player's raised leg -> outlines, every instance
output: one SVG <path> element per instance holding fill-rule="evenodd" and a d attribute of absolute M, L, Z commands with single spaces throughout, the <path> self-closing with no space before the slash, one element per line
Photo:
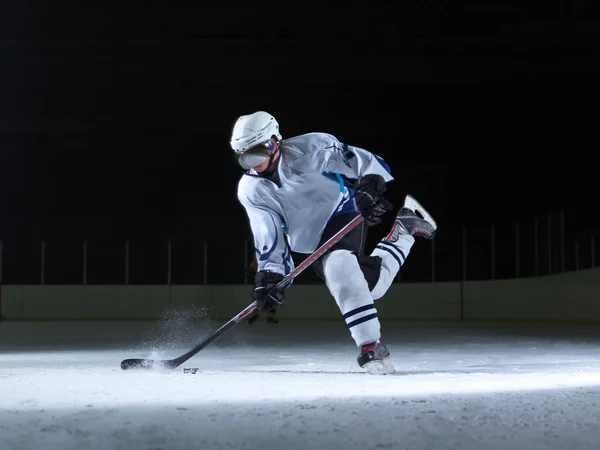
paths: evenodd
<path fill-rule="evenodd" d="M 422 237 L 426 239 L 432 239 L 435 235 L 437 224 L 431 216 L 412 196 L 408 195 L 405 199 L 404 205 L 399 211 L 389 234 L 377 244 L 371 255 L 381 257 L 381 266 L 378 280 L 371 292 L 374 300 L 381 298 L 386 292 L 409 255 L 411 249 L 415 241 L 415 237 Z M 418 212 L 422 217 L 417 216 Z"/>

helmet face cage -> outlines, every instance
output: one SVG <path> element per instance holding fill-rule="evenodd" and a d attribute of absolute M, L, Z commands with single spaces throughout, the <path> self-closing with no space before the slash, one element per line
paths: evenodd
<path fill-rule="evenodd" d="M 275 148 L 275 143 L 271 137 L 268 141 L 258 144 L 243 152 L 238 152 L 238 162 L 242 168 L 248 170 L 260 164 L 273 156 L 273 151 Z"/>
<path fill-rule="evenodd" d="M 274 149 L 275 145 L 274 145 L 272 137 L 268 139 L 270 140 L 258 145 L 263 147 L 270 152 L 271 151 Z"/>

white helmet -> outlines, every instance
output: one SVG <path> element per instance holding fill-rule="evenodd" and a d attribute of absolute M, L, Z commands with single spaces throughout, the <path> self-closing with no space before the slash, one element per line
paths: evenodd
<path fill-rule="evenodd" d="M 234 125 L 230 144 L 233 150 L 237 153 L 243 153 L 252 147 L 270 140 L 272 136 L 276 136 L 278 140 L 282 139 L 279 129 L 279 125 L 273 116 L 263 111 L 259 111 L 251 114 L 240 116 Z"/>

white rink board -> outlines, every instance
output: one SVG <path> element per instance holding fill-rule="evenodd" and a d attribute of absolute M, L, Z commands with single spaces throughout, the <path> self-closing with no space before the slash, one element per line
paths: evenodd
<path fill-rule="evenodd" d="M 576 321 L 600 321 L 600 268 L 545 277 L 487 281 L 424 283 L 397 283 L 392 285 L 386 295 L 375 303 L 381 319 L 447 320 L 527 320 Z M 2 314 L 5 318 L 17 320 L 129 320 L 158 319 L 173 309 L 194 309 L 208 313 L 215 319 L 228 320 L 252 302 L 252 285 L 158 285 L 72 286 L 2 285 Z M 338 319 L 341 314 L 324 284 L 310 285 L 295 284 L 287 291 L 285 307 L 279 310 L 280 318 L 309 320 Z"/>

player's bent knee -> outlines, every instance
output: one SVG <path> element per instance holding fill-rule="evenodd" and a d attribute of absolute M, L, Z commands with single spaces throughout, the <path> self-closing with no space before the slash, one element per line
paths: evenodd
<path fill-rule="evenodd" d="M 323 263 L 323 272 L 327 280 L 336 279 L 346 279 L 353 275 L 360 274 L 360 278 L 364 278 L 360 269 L 357 257 L 349 250 L 335 250 L 325 257 Z"/>
<path fill-rule="evenodd" d="M 350 297 L 362 296 L 369 292 L 368 284 L 362 272 L 357 258 L 353 253 L 348 250 L 337 250 L 332 252 L 324 259 L 323 270 L 327 284 L 333 296 L 342 299 Z"/>

